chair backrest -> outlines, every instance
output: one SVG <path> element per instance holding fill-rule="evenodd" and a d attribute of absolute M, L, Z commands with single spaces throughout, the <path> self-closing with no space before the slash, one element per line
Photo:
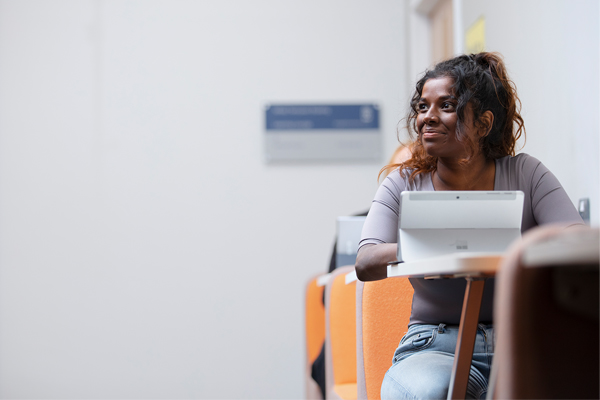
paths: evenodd
<path fill-rule="evenodd" d="M 357 356 L 357 399 L 380 399 L 380 388 L 386 372 L 392 364 L 393 355 L 402 337 L 407 332 L 411 310 L 413 290 L 408 278 L 388 278 L 380 281 L 364 282 L 357 282 L 356 292 Z"/>
<path fill-rule="evenodd" d="M 529 230 L 520 241 L 509 249 L 497 273 L 494 303 L 494 320 L 496 335 L 495 354 L 490 385 L 490 391 L 496 399 L 565 398 L 600 398 L 599 388 L 598 281 L 598 229 L 565 230 L 555 226 L 546 226 Z M 585 251 L 592 257 L 581 257 Z M 587 241 L 589 248 L 581 245 Z"/>
<path fill-rule="evenodd" d="M 321 399 L 322 395 L 317 383 L 311 378 L 311 367 L 321 351 L 325 340 L 325 308 L 323 302 L 324 286 L 317 284 L 319 275 L 309 280 L 305 289 L 305 345 L 306 349 L 305 362 L 305 390 L 307 399 Z"/>
<path fill-rule="evenodd" d="M 331 399 L 342 399 L 347 400 L 356 399 L 356 304 L 355 298 L 356 294 L 356 281 L 346 285 L 345 275 L 354 270 L 354 266 L 345 266 L 338 268 L 331 273 L 331 277 L 326 287 L 326 350 L 325 354 L 326 374 L 326 398 Z"/>

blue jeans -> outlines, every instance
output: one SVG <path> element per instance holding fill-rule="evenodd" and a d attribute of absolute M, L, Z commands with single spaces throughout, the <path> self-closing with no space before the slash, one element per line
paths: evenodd
<path fill-rule="evenodd" d="M 446 399 L 448 392 L 458 333 L 458 326 L 416 324 L 410 326 L 407 333 L 402 339 L 399 346 L 394 355 L 393 364 L 387 372 L 384 378 L 381 389 L 381 399 Z M 478 328 L 467 391 L 467 399 L 484 399 L 487 393 L 489 375 L 494 351 L 494 339 L 493 326 L 480 324 Z"/>

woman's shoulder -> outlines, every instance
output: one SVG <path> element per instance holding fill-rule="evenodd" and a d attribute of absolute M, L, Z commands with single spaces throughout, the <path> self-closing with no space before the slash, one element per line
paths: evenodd
<path fill-rule="evenodd" d="M 507 156 L 497 159 L 496 162 L 497 167 L 506 172 L 532 172 L 539 167 L 542 163 L 536 158 L 526 153 L 521 153 L 514 156 Z"/>
<path fill-rule="evenodd" d="M 496 160 L 496 186 L 504 190 L 521 190 L 526 191 L 533 187 L 536 187 L 541 179 L 546 179 L 553 176 L 545 165 L 538 159 L 525 153 L 522 153 L 515 156 L 508 156 Z"/>
<path fill-rule="evenodd" d="M 412 180 L 411 177 L 412 169 L 403 169 L 397 168 L 388 175 L 384 181 L 392 185 L 399 191 L 424 191 L 433 190 L 431 177 L 431 173 L 423 173 L 416 175 Z"/>

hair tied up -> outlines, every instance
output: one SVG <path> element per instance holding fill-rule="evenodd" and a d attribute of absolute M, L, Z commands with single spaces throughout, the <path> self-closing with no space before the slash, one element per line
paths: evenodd
<path fill-rule="evenodd" d="M 414 179 L 418 174 L 434 171 L 437 164 L 437 158 L 428 156 L 419 140 L 417 123 L 418 105 L 425 83 L 430 79 L 445 77 L 453 79 L 453 89 L 457 102 L 456 111 L 459 122 L 457 133 L 458 139 L 464 142 L 469 154 L 465 160 L 466 163 L 477 152 L 481 151 L 487 159 L 494 159 L 515 154 L 516 143 L 525 133 L 524 121 L 520 114 L 521 104 L 514 84 L 508 76 L 502 56 L 498 53 L 484 52 L 476 54 L 463 55 L 438 63 L 432 70 L 428 70 L 417 83 L 411 102 L 411 109 L 406 119 L 410 137 L 414 144 L 412 150 L 412 158 L 404 164 L 401 171 L 410 170 L 410 179 Z M 484 113 L 490 111 L 494 116 L 494 122 L 488 134 L 475 141 L 471 139 L 461 131 L 466 119 L 466 113 L 472 111 L 475 124 L 481 124 Z"/>

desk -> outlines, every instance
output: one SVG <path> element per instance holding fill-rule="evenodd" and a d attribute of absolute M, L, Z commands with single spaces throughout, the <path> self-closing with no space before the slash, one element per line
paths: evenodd
<path fill-rule="evenodd" d="M 432 279 L 464 277 L 467 281 L 459 328 L 459 332 L 450 384 L 448 395 L 448 399 L 465 399 L 477 328 L 478 320 L 485 279 L 494 276 L 501 260 L 502 256 L 496 253 L 459 253 L 422 260 L 388 266 L 387 277 L 403 277 Z"/>

